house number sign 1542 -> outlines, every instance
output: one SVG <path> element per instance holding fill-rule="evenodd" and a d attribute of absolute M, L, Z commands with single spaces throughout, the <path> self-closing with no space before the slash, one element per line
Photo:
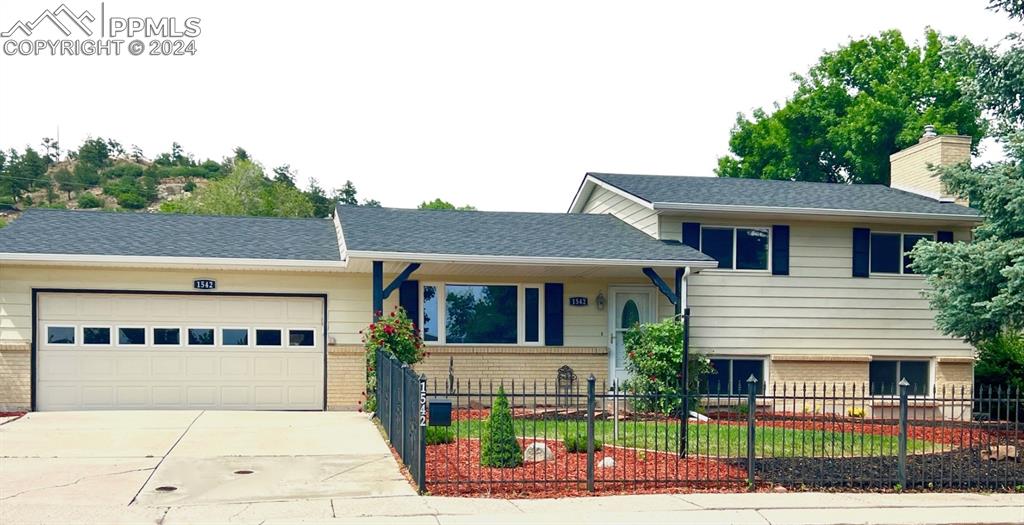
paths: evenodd
<path fill-rule="evenodd" d="M 216 281 L 212 279 L 195 279 L 193 282 L 194 289 L 205 290 L 211 290 L 216 289 Z"/>
<path fill-rule="evenodd" d="M 588 298 L 584 296 L 575 296 L 569 298 L 569 306 L 588 306 Z"/>

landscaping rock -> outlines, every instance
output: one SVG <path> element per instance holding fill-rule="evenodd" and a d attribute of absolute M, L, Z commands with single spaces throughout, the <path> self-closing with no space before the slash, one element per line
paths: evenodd
<path fill-rule="evenodd" d="M 710 419 L 705 415 L 701 414 L 694 411 L 690 411 L 689 415 L 690 413 L 689 419 L 704 422 L 708 421 Z"/>
<path fill-rule="evenodd" d="M 1001 461 L 1009 459 L 1014 460 L 1018 459 L 1017 447 L 1013 445 L 994 445 L 985 450 L 980 451 L 982 460 Z"/>
<path fill-rule="evenodd" d="M 606 456 L 596 465 L 600 468 L 611 468 L 615 466 L 615 462 L 614 457 Z"/>
<path fill-rule="evenodd" d="M 555 456 L 554 452 L 549 449 L 544 443 L 532 442 L 524 449 L 524 462 L 530 463 L 535 462 L 554 460 Z"/>
<path fill-rule="evenodd" d="M 789 491 L 783 486 L 776 486 L 774 487 L 773 487 L 772 491 L 776 493 L 785 493 Z"/>

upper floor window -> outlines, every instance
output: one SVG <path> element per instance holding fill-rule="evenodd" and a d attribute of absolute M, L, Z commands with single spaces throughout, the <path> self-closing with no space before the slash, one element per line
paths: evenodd
<path fill-rule="evenodd" d="M 926 234 L 891 233 L 872 232 L 870 242 L 870 272 L 888 274 L 914 274 L 910 267 L 911 261 L 908 254 L 918 242 L 925 239 L 930 240 L 934 239 L 933 235 Z"/>
<path fill-rule="evenodd" d="M 754 227 L 732 227 L 702 226 L 700 251 L 720 262 L 718 268 L 738 270 L 769 270 L 769 250 L 770 228 Z"/>
<path fill-rule="evenodd" d="M 541 288 L 536 285 L 480 284 L 425 284 L 422 288 L 422 318 L 419 324 L 422 328 L 424 341 L 445 344 L 540 344 L 542 321 Z"/>

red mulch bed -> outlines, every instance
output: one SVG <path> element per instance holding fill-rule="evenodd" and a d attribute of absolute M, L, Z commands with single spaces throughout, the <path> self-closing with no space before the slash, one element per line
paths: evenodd
<path fill-rule="evenodd" d="M 459 439 L 455 443 L 427 446 L 427 470 L 428 490 L 435 495 L 540 498 L 590 495 L 586 490 L 586 453 L 567 453 L 561 442 L 546 441 L 547 446 L 556 455 L 554 460 L 526 464 L 515 468 L 493 468 L 480 466 L 480 442 L 472 439 Z M 595 495 L 713 491 L 736 491 L 746 487 L 746 471 L 731 464 L 704 457 L 679 458 L 672 454 L 607 446 L 595 454 Z M 597 466 L 604 457 L 614 457 L 615 466 L 607 468 Z M 712 480 L 681 485 L 671 482 L 679 480 Z M 520 439 L 521 445 L 544 441 Z"/>
<path fill-rule="evenodd" d="M 23 411 L 9 411 L 5 412 L 0 410 L 0 417 L 9 417 L 14 418 L 0 424 L 6 424 L 15 421 L 27 413 Z"/>

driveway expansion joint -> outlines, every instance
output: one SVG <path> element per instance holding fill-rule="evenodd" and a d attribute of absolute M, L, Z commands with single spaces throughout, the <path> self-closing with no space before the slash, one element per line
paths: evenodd
<path fill-rule="evenodd" d="M 174 449 L 179 444 L 195 423 L 206 411 L 205 410 L 199 412 L 183 431 L 171 446 L 163 455 L 158 462 L 156 466 L 153 467 L 152 471 L 145 481 L 142 484 L 127 506 L 133 505 L 142 491 L 153 477 L 159 468 Z"/>

